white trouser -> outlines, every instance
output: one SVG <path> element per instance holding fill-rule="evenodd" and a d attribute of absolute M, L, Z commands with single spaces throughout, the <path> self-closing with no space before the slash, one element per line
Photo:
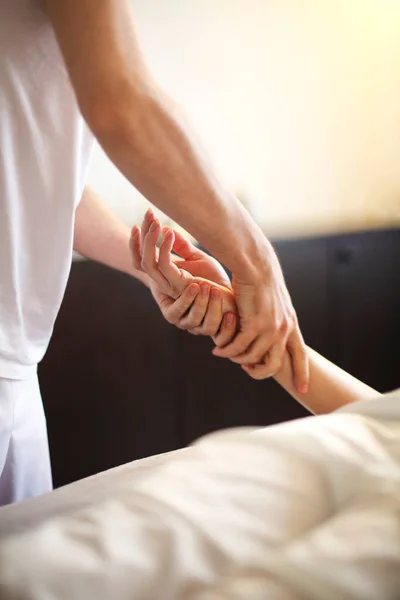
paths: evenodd
<path fill-rule="evenodd" d="M 52 490 L 51 468 L 48 445 L 46 421 L 36 373 L 27 380 L 0 379 L 0 506 L 40 495 Z"/>

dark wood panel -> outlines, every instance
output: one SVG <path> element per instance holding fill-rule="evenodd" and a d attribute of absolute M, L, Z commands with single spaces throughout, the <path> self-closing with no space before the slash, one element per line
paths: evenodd
<path fill-rule="evenodd" d="M 91 262 L 73 263 L 66 293 L 48 352 L 40 367 L 41 388 L 47 416 L 55 486 L 69 482 L 135 459 L 181 447 L 183 438 L 177 405 L 173 350 L 171 342 L 172 327 L 164 320 L 146 288 L 134 279 Z"/>
<path fill-rule="evenodd" d="M 273 243 L 280 260 L 288 289 L 299 320 L 303 336 L 307 344 L 325 356 L 329 356 L 330 350 L 328 304 L 328 243 L 326 238 L 318 238 L 314 239 L 286 240 Z"/>
<path fill-rule="evenodd" d="M 400 230 L 381 232 L 372 232 L 338 237 L 330 239 L 330 255 L 329 259 L 331 271 L 330 316 L 333 359 L 343 368 L 371 386 L 383 392 L 400 387 Z"/>
<path fill-rule="evenodd" d="M 263 426 L 307 415 L 307 411 L 294 400 L 272 380 L 260 381 L 253 380 L 231 361 L 215 358 L 211 353 L 212 341 L 206 338 L 192 337 L 188 334 L 177 330 L 175 335 L 176 353 L 179 370 L 183 373 L 180 382 L 179 395 L 182 400 L 183 427 L 185 434 L 185 443 L 189 443 L 201 436 L 214 431 L 230 427 L 251 426 Z"/>

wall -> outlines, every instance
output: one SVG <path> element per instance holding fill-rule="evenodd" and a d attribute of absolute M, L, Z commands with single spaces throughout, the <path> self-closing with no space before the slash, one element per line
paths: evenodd
<path fill-rule="evenodd" d="M 227 182 L 246 197 L 255 216 L 271 232 L 283 233 L 323 231 L 333 229 L 372 227 L 400 221 L 400 2 L 392 0 L 133 0 L 139 36 L 151 67 L 162 84 L 182 105 L 202 137 L 220 172 Z M 129 224 L 139 220 L 147 205 L 97 149 L 89 176 L 90 183 Z"/>

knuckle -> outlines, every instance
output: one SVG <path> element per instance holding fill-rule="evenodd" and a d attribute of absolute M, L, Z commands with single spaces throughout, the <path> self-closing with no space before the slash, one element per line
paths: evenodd
<path fill-rule="evenodd" d="M 260 360 L 261 359 L 263 354 L 260 349 L 258 352 L 257 350 L 253 350 L 246 354 L 246 361 L 249 363 L 253 364 L 257 364 Z"/>
<path fill-rule="evenodd" d="M 260 369 L 252 369 L 254 370 L 247 371 L 248 375 L 253 379 L 256 380 L 260 380 L 264 378 L 264 370 Z"/>
<path fill-rule="evenodd" d="M 259 371 L 261 372 L 254 372 L 254 375 L 253 373 L 252 378 L 259 381 L 260 380 L 267 378 L 268 376 L 265 372 Z"/>
<path fill-rule="evenodd" d="M 229 342 L 229 338 L 223 333 L 218 333 L 220 334 L 215 335 L 214 339 L 214 343 L 219 347 L 223 347 Z"/>
<path fill-rule="evenodd" d="M 297 314 L 293 307 L 292 307 L 289 312 L 289 317 L 293 325 L 294 326 L 298 326 L 298 319 Z"/>
<path fill-rule="evenodd" d="M 281 334 L 285 334 L 289 332 L 289 330 L 292 326 L 292 323 L 290 319 L 291 318 L 285 317 L 282 321 L 279 331 Z"/>
<path fill-rule="evenodd" d="M 268 363 L 268 371 L 270 374 L 270 376 L 272 376 L 280 370 L 283 364 L 283 359 L 279 358 L 277 358 Z"/>
<path fill-rule="evenodd" d="M 202 319 L 197 315 L 193 314 L 188 317 L 188 322 L 187 320 L 188 326 L 188 328 L 196 328 L 200 327 Z"/>
<path fill-rule="evenodd" d="M 166 321 L 172 325 L 179 327 L 180 325 L 180 321 L 175 311 L 174 311 L 169 308 L 170 309 L 162 310 L 162 313 Z"/>
<path fill-rule="evenodd" d="M 267 319 L 265 322 L 264 330 L 269 334 L 275 335 L 280 329 L 282 325 L 282 323 L 277 316 L 273 315 L 272 318 Z"/>
<path fill-rule="evenodd" d="M 142 258 L 140 264 L 140 265 L 143 270 L 147 270 L 149 266 L 148 263 L 148 261 L 144 258 Z"/>
<path fill-rule="evenodd" d="M 211 336 L 215 334 L 215 330 L 208 326 L 209 327 L 203 327 L 202 330 L 202 334 L 207 336 Z"/>
<path fill-rule="evenodd" d="M 216 336 L 219 330 L 219 323 L 211 323 L 209 327 L 209 335 L 211 336 Z"/>
<path fill-rule="evenodd" d="M 172 324 L 173 325 L 179 326 L 179 322 L 175 315 L 171 313 L 170 314 L 164 315 L 168 323 Z"/>
<path fill-rule="evenodd" d="M 271 370 L 268 365 L 268 367 L 261 368 L 257 370 L 257 368 L 254 374 L 256 379 L 260 380 L 262 379 L 266 379 L 272 377 L 274 373 Z"/>

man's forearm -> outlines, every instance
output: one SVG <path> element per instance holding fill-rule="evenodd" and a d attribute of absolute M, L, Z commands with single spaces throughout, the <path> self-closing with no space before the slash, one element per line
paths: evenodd
<path fill-rule="evenodd" d="M 286 353 L 283 367 L 274 379 L 299 402 L 315 414 L 324 414 L 329 413 L 347 404 L 360 400 L 374 399 L 380 395 L 377 391 L 363 383 L 323 357 L 310 348 L 307 348 L 309 359 L 310 378 L 308 392 L 304 394 L 298 394 L 294 384 L 290 356 Z"/>
<path fill-rule="evenodd" d="M 83 256 L 99 262 L 135 277 L 147 285 L 148 279 L 145 274 L 133 268 L 129 245 L 130 229 L 115 216 L 90 188 L 86 187 L 81 200 L 76 210 L 74 236 L 74 250 Z"/>
<path fill-rule="evenodd" d="M 82 115 L 107 154 L 126 178 L 146 196 L 148 200 L 180 224 L 239 278 L 243 277 L 248 282 L 253 279 L 270 281 L 269 271 L 276 258 L 264 235 L 238 200 L 220 181 L 180 111 L 163 91 L 157 86 L 148 70 L 138 44 L 132 12 L 132 3 L 128 0 L 45 0 L 45 4 L 63 54 Z"/>
<path fill-rule="evenodd" d="M 181 225 L 237 276 L 244 274 L 248 279 L 253 271 L 256 277 L 262 269 L 268 270 L 274 255 L 270 245 L 261 231 L 238 200 L 219 180 L 200 146 L 180 112 L 163 92 L 153 85 L 149 85 L 145 92 L 134 86 L 128 86 L 95 115 L 89 115 L 89 121 L 99 141 L 110 158 L 129 180 L 155 205 Z"/>

